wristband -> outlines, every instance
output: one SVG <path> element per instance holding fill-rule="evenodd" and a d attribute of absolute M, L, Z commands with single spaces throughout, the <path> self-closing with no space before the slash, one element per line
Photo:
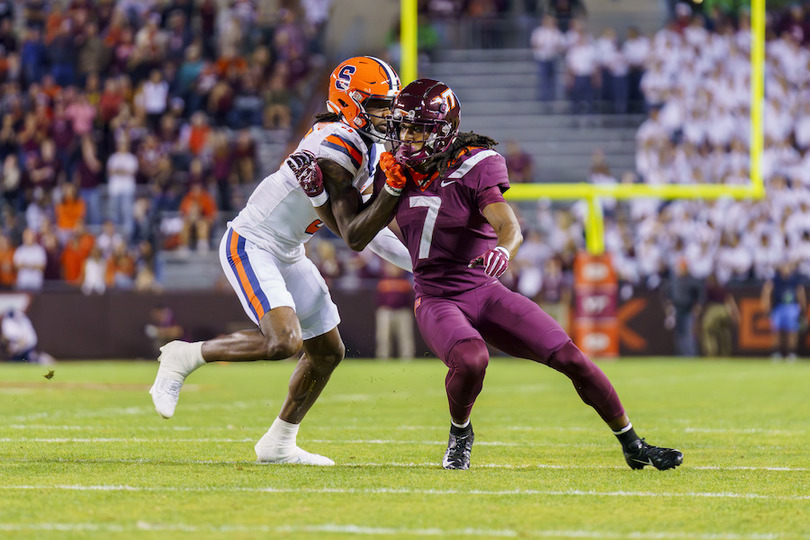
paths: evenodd
<path fill-rule="evenodd" d="M 384 186 L 385 190 L 390 194 L 395 197 L 399 197 L 401 196 L 402 188 L 398 188 L 394 187 L 387 183 Z"/>
<path fill-rule="evenodd" d="M 499 251 L 503 253 L 506 257 L 507 261 L 510 260 L 510 253 L 508 249 L 502 246 L 497 246 L 492 250 L 495 251 Z"/>
<path fill-rule="evenodd" d="M 314 197 L 309 197 L 310 202 L 312 203 L 313 207 L 319 207 L 323 205 L 327 202 L 329 197 L 325 189 L 324 191 Z"/>

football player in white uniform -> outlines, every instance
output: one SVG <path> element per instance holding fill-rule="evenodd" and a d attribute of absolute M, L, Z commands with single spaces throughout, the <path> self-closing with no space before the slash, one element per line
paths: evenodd
<path fill-rule="evenodd" d="M 331 459 L 304 451 L 297 446 L 296 437 L 300 423 L 325 386 L 332 372 L 344 356 L 345 348 L 337 328 L 340 319 L 324 280 L 313 263 L 305 255 L 304 243 L 323 225 L 307 196 L 300 187 L 294 171 L 300 164 L 289 158 L 279 170 L 264 179 L 254 191 L 243 210 L 230 222 L 220 245 L 220 260 L 226 275 L 248 315 L 258 327 L 200 342 L 173 341 L 161 348 L 158 373 L 150 391 L 157 413 L 169 419 L 174 413 L 185 377 L 206 362 L 281 360 L 303 352 L 292 375 L 286 399 L 276 420 L 255 446 L 259 462 L 334 465 Z M 384 61 L 368 56 L 348 59 L 336 67 L 331 76 L 327 104 L 329 112 L 316 116 L 315 124 L 298 145 L 296 152 L 308 151 L 316 156 L 327 187 L 333 184 L 351 184 L 356 188 L 358 205 L 362 193 L 369 188 L 382 146 L 387 115 L 392 101 L 401 87 L 397 73 Z M 378 255 L 404 269 L 411 271 L 410 257 L 401 242 L 385 228 L 368 247 Z M 338 234 L 334 219 L 326 219 L 326 225 Z"/>

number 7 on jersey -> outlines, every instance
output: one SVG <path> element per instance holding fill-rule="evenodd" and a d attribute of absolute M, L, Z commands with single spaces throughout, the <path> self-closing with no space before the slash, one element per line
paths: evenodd
<path fill-rule="evenodd" d="M 422 231 L 419 248 L 418 259 L 424 259 L 428 258 L 434 230 L 441 203 L 440 197 L 420 196 L 410 197 L 410 204 L 411 208 L 420 207 L 427 207 L 427 212 Z"/>

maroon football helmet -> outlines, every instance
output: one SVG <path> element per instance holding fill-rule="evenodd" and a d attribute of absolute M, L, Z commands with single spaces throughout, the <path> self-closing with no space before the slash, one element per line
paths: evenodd
<path fill-rule="evenodd" d="M 460 104 L 454 92 L 444 83 L 430 79 L 418 79 L 405 86 L 395 99 L 391 108 L 392 112 L 388 122 L 388 137 L 392 142 L 394 155 L 398 162 L 413 166 L 436 154 L 443 152 L 448 148 L 458 133 L 460 121 Z M 410 140 L 402 140 L 402 124 L 414 130 L 423 130 L 425 134 L 424 144 L 417 151 Z"/>

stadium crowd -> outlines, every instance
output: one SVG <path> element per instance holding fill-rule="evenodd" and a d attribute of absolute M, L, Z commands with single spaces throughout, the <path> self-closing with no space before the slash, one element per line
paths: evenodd
<path fill-rule="evenodd" d="M 254 184 L 259 169 L 255 132 L 263 129 L 289 131 L 301 114 L 311 68 L 320 55 L 319 33 L 329 2 L 289 2 L 270 12 L 249 0 L 219 1 L 31 0 L 24 2 L 0 1 L 0 163 L 2 169 L 0 287 L 37 290 L 45 283 L 66 283 L 89 292 L 111 287 L 145 289 L 156 288 L 155 252 L 170 249 L 207 251 L 212 247 L 217 217 L 242 205 L 243 187 Z"/>
<path fill-rule="evenodd" d="M 773 276 L 777 264 L 789 257 L 805 277 L 810 277 L 810 101 L 810 49 L 810 26 L 803 7 L 792 7 L 783 17 L 776 17 L 767 28 L 763 114 L 764 146 L 761 169 L 767 196 L 761 200 L 674 201 L 638 200 L 619 205 L 609 214 L 607 241 L 623 280 L 654 286 L 662 274 L 673 274 L 678 266 L 685 266 L 690 276 L 703 279 L 714 273 L 721 283 L 761 281 Z M 637 132 L 636 170 L 612 181 L 658 184 L 710 184 L 743 185 L 750 182 L 750 24 L 745 12 L 735 21 L 725 18 L 707 23 L 700 13 L 676 20 L 657 32 L 651 41 L 641 86 L 650 113 Z M 606 181 L 604 170 L 596 181 Z"/>
<path fill-rule="evenodd" d="M 261 169 L 255 134 L 262 129 L 289 131 L 302 118 L 313 66 L 319 63 L 330 1 L 280 2 L 284 9 L 264 13 L 256 2 L 83 0 L 0 2 L 0 161 L 2 165 L 0 251 L 0 287 L 37 289 L 45 283 L 68 283 L 89 292 L 115 287 L 151 290 L 160 284 L 155 254 L 162 250 L 210 250 L 216 242 L 218 219 L 238 209 Z M 622 42 L 609 29 L 597 37 L 588 35 L 574 13 L 557 13 L 538 27 L 563 36 L 550 55 L 567 67 L 569 98 L 580 101 L 576 69 L 585 62 L 595 104 L 620 113 L 641 105 L 648 116 L 638 131 L 636 170 L 614 174 L 596 154 L 591 179 L 595 182 L 704 183 L 747 183 L 750 30 L 747 14 L 706 16 L 678 7 L 674 19 L 649 38 L 631 29 Z M 771 16 L 768 26 L 763 172 L 769 194 L 763 201 L 606 201 L 607 244 L 624 282 L 654 288 L 677 267 L 684 266 L 692 276 L 702 278 L 715 273 L 722 283 L 765 279 L 785 256 L 795 257 L 804 276 L 810 276 L 810 92 L 808 8 L 796 7 Z M 527 237 L 507 280 L 529 297 L 565 299 L 573 256 L 584 244 L 581 207 L 561 208 L 540 200 L 536 209 L 522 208 Z M 320 246 L 332 240 L 326 233 L 309 248 L 327 279 L 349 288 L 382 272 L 376 257 Z M 430 0 L 419 7 L 440 33 L 448 12 L 479 16 L 502 11 L 502 2 L 463 3 Z M 524 172 L 541 166 L 510 143 L 501 149 Z M 532 40 L 540 62 L 543 39 Z M 549 89 L 540 88 L 538 98 L 547 99 Z"/>

